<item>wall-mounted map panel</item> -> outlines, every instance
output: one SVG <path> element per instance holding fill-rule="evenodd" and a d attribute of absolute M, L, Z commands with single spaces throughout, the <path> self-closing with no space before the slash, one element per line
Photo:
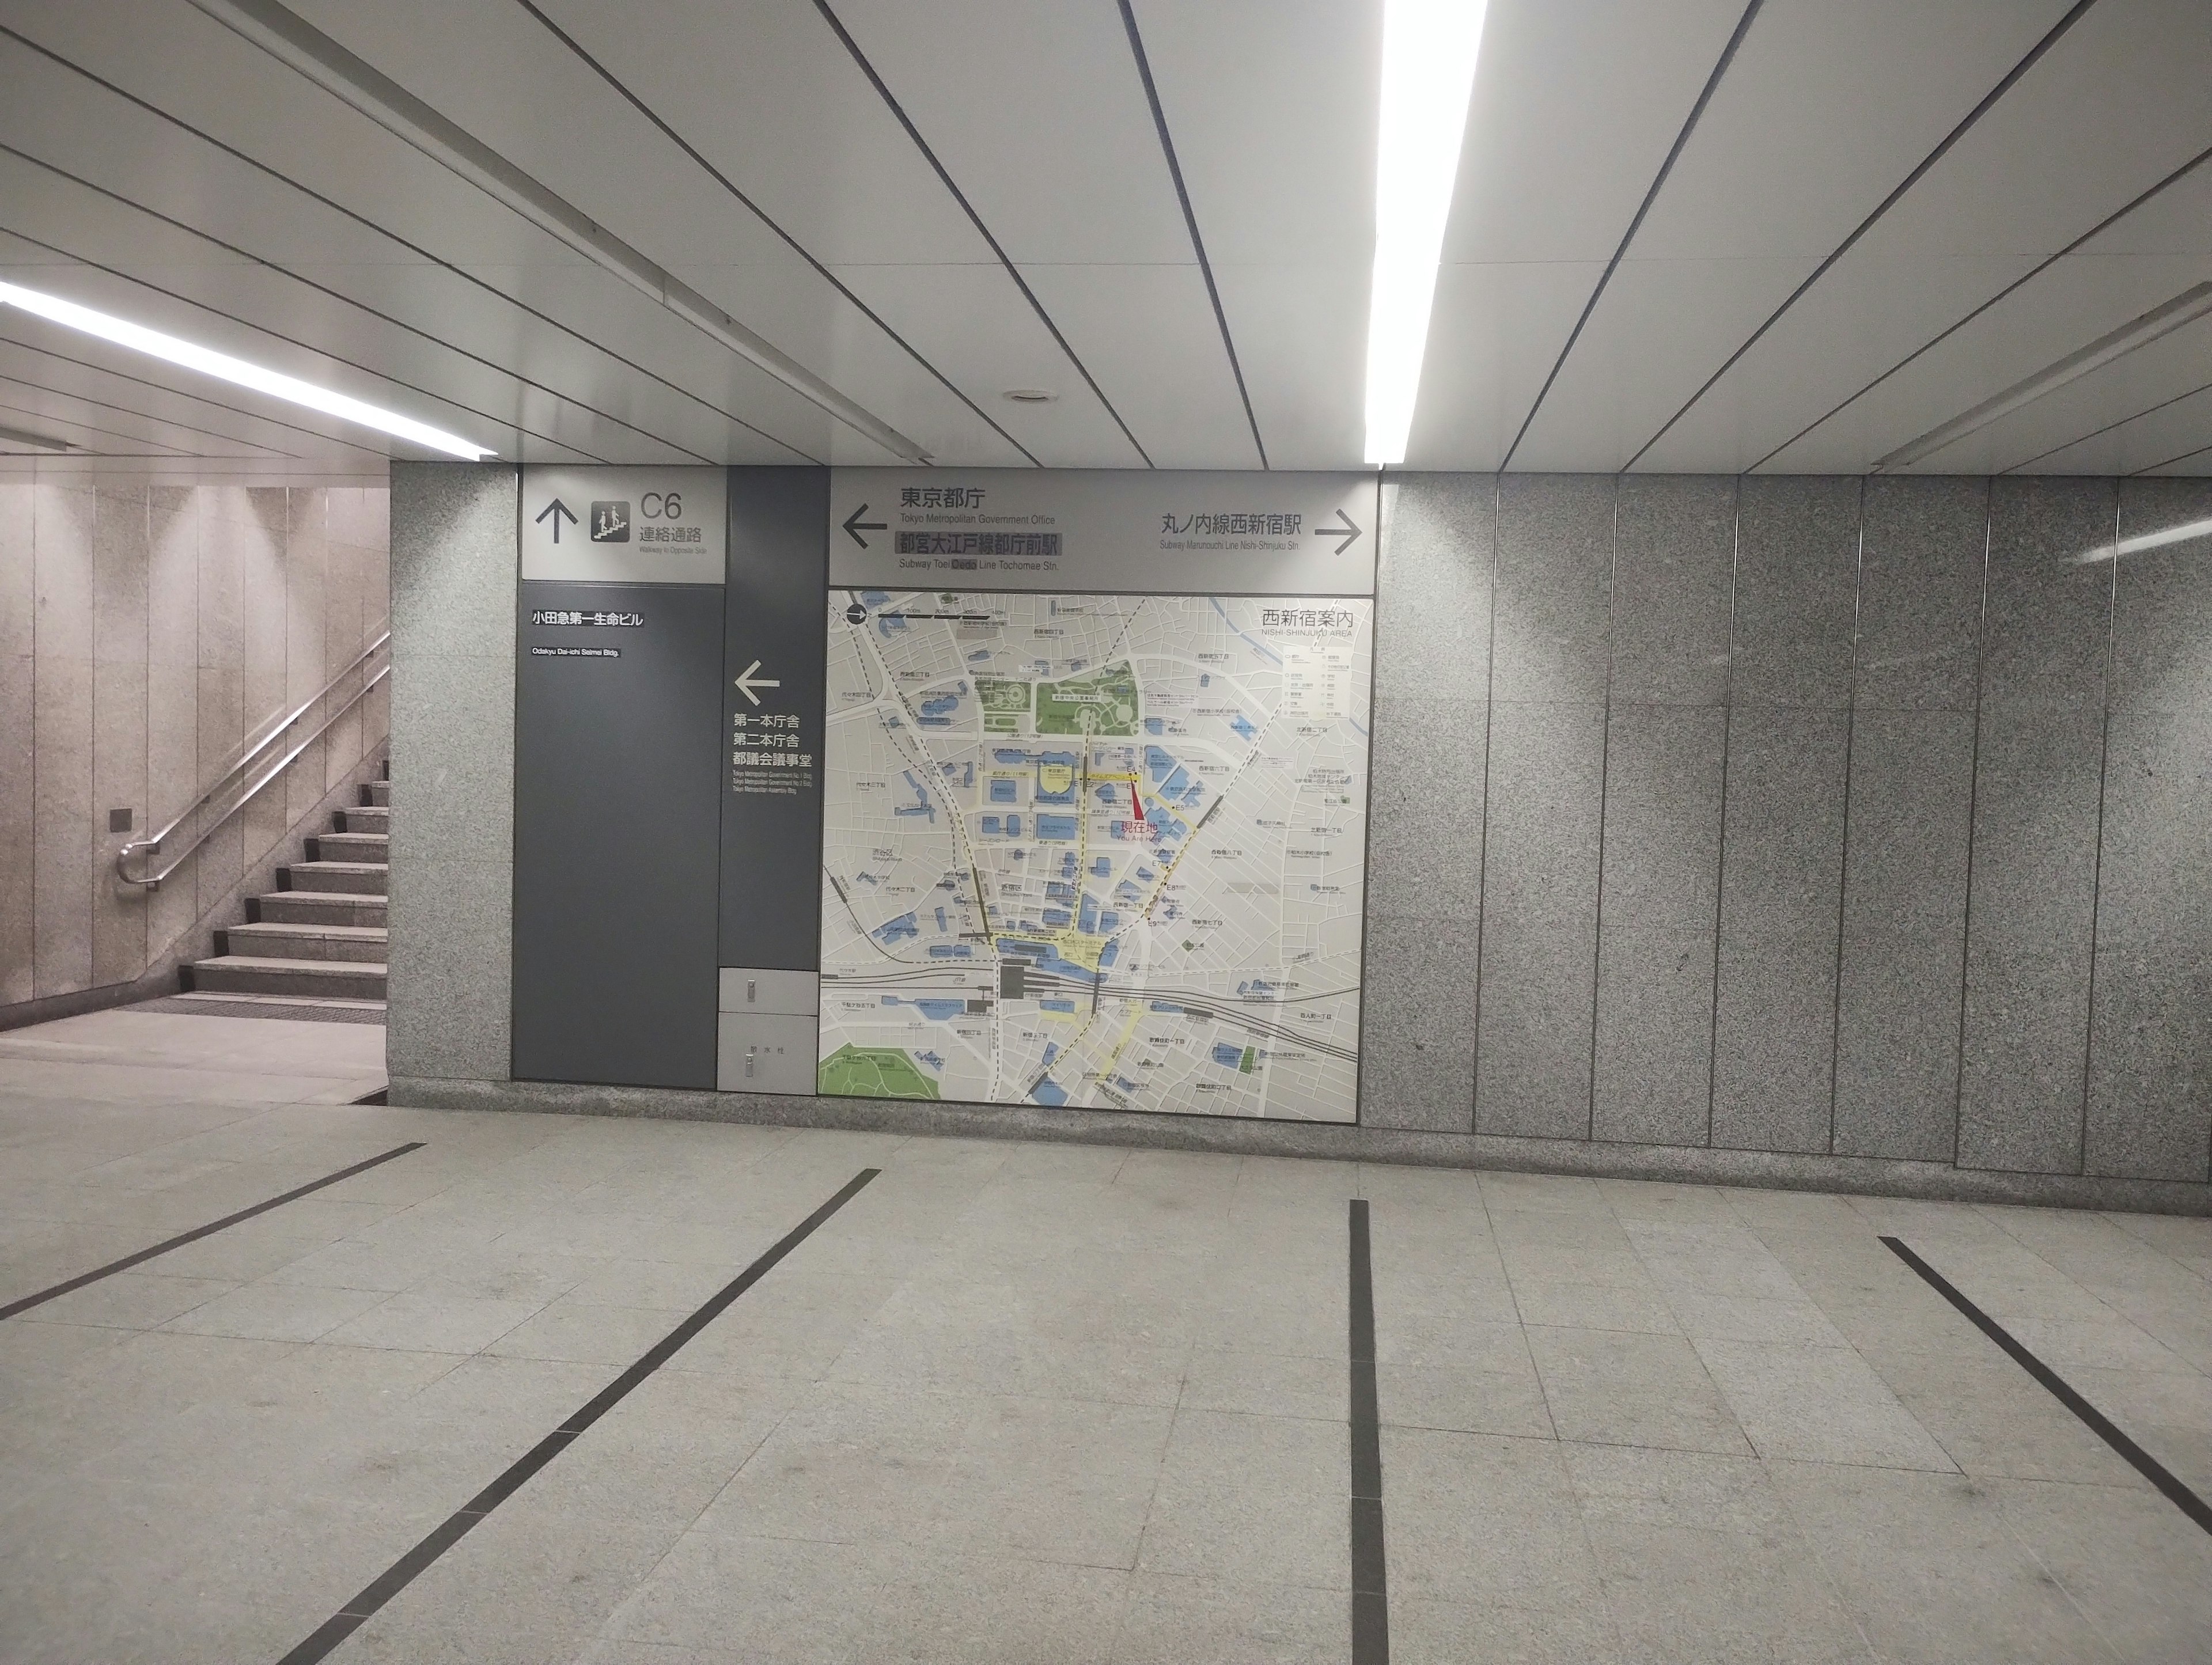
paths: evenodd
<path fill-rule="evenodd" d="M 1340 1121 L 1356 1120 L 1371 640 L 1371 557 L 1322 554 L 1284 534 L 1285 548 L 1179 552 L 1180 567 L 1234 578 L 1237 587 L 1193 594 L 985 585 L 927 589 L 848 581 L 862 559 L 833 531 L 827 696 L 819 1090 L 830 1093 Z M 1067 528 L 1055 575 L 1095 580 L 1129 570 L 1158 577 L 1164 501 L 1179 495 L 1176 477 L 1024 475 L 1025 509 Z M 1371 506 L 1371 479 L 1226 476 L 1254 505 L 1233 513 L 1310 525 L 1316 503 Z M 1318 560 L 1346 591 L 1283 592 L 1284 581 L 1314 576 Z M 841 471 L 832 504 L 882 495 L 872 477 L 855 494 Z M 1054 511 L 1053 488 L 1073 478 L 1079 513 Z M 854 471 L 917 490 L 913 471 Z"/>

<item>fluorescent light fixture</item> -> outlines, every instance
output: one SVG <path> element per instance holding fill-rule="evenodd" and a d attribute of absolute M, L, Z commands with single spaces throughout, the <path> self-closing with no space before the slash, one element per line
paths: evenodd
<path fill-rule="evenodd" d="M 0 302 L 108 342 L 222 380 L 470 461 L 495 455 L 491 450 L 398 414 L 184 340 L 41 292 L 0 282 Z"/>
<path fill-rule="evenodd" d="M 0 454 L 31 452 L 44 453 L 66 453 L 76 448 L 68 441 L 10 427 L 0 426 Z"/>
<path fill-rule="evenodd" d="M 1377 155 L 1376 243 L 1370 296 L 1365 398 L 1365 460 L 1387 466 L 1404 461 L 1414 413 L 1444 234 L 1455 189 L 1487 0 L 1385 0 Z"/>
<path fill-rule="evenodd" d="M 2194 287 L 1937 427 L 1881 459 L 1873 471 L 1881 472 L 1919 461 L 2043 397 L 2180 328 L 2212 310 L 2212 281 Z"/>
<path fill-rule="evenodd" d="M 276 0 L 191 0 L 191 3 L 591 261 L 627 282 L 674 314 L 886 450 L 912 463 L 930 460 L 923 447 L 852 400 L 538 180 Z"/>
<path fill-rule="evenodd" d="M 2182 542 L 2212 538 L 2212 518 L 2181 524 L 2121 539 L 2115 544 L 2094 550 L 2076 557 L 2079 562 L 2087 564 L 2136 554 Z"/>

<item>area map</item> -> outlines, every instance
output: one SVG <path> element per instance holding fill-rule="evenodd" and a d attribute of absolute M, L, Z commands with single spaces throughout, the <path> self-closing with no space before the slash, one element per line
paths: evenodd
<path fill-rule="evenodd" d="M 834 1093 L 1349 1122 L 1355 1119 L 1371 645 L 1370 599 L 834 591 L 830 593 L 819 1089 Z"/>

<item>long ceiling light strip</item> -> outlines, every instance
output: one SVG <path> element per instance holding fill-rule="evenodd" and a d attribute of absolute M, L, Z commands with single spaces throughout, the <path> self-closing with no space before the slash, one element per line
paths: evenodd
<path fill-rule="evenodd" d="M 2212 310 L 2212 281 L 2198 284 L 1879 459 L 1873 471 L 1884 472 L 1917 462 L 2060 388 L 2180 328 Z"/>
<path fill-rule="evenodd" d="M 1404 461 L 1419 386 L 1446 227 L 1455 189 L 1486 9 L 1486 0 L 1385 0 L 1376 198 L 1376 242 L 1370 295 L 1365 397 L 1365 460 L 1385 467 Z"/>
<path fill-rule="evenodd" d="M 414 419 L 316 385 L 58 297 L 0 282 L 0 303 L 118 345 L 211 377 L 455 457 L 475 462 L 497 454 L 490 449 Z"/>
<path fill-rule="evenodd" d="M 7 426 L 0 426 L 0 454 L 21 454 L 26 453 L 67 453 L 76 448 L 67 441 Z"/>
<path fill-rule="evenodd" d="M 599 265 L 626 281 L 672 313 L 883 448 L 913 463 L 930 460 L 921 446 L 859 405 L 528 174 L 275 0 L 191 0 L 193 5 Z"/>

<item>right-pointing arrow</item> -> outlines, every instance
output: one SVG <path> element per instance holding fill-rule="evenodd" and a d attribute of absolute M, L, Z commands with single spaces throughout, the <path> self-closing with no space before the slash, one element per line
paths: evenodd
<path fill-rule="evenodd" d="M 842 527 L 860 547 L 865 549 L 871 547 L 860 534 L 863 531 L 880 531 L 888 529 L 885 524 L 865 522 L 860 518 L 868 512 L 869 505 L 864 502 L 842 523 Z"/>
<path fill-rule="evenodd" d="M 1341 555 L 1362 535 L 1363 531 L 1344 509 L 1340 508 L 1335 513 L 1345 524 L 1336 526 L 1319 526 L 1315 528 L 1315 536 L 1341 538 L 1342 541 L 1332 553 Z"/>

